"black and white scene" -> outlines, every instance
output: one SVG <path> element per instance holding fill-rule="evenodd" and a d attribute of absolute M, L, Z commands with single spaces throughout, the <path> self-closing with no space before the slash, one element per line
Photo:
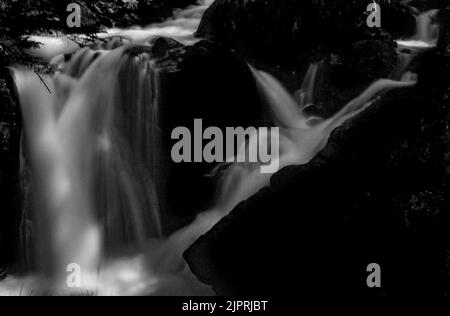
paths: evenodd
<path fill-rule="evenodd" d="M 168 307 L 183 312 L 271 312 L 274 298 L 286 295 L 297 297 L 446 297 L 450 295 L 450 0 L 4 0 L 0 0 L 0 296 L 114 296 L 177 297 L 182 299 Z M 222 304 L 214 299 L 233 297 Z"/>

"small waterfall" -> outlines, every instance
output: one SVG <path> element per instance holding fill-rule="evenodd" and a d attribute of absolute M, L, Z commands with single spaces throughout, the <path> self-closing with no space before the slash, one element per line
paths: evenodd
<path fill-rule="evenodd" d="M 84 152 L 71 157 L 71 148 L 66 147 L 67 142 L 61 140 L 63 127 L 57 126 L 51 95 L 42 85 L 36 76 L 20 71 L 13 71 L 20 98 L 25 127 L 25 136 L 31 158 L 31 173 L 34 192 L 34 209 L 40 213 L 35 216 L 37 223 L 37 232 L 36 236 L 38 247 L 37 251 L 38 265 L 43 274 L 50 280 L 62 278 L 65 268 L 71 263 L 78 263 L 87 271 L 95 271 L 99 261 L 99 252 L 100 234 L 94 223 L 92 206 L 89 202 L 86 184 L 82 179 L 91 171 L 85 168 L 81 174 L 78 169 L 83 162 L 83 153 L 87 153 L 89 149 L 87 143 Z M 67 138 L 83 133 L 83 125 L 79 125 L 80 131 L 70 135 L 66 134 Z M 55 91 L 51 80 L 44 78 L 50 90 Z M 80 135 L 84 140 L 87 135 Z"/>
<path fill-rule="evenodd" d="M 298 103 L 301 110 L 305 110 L 308 107 L 314 105 L 314 101 L 315 91 L 317 76 L 319 69 L 321 65 L 321 62 L 317 63 L 312 63 L 308 69 L 302 85 L 301 89 L 295 93 L 295 97 Z"/>
<path fill-rule="evenodd" d="M 359 96 L 350 102 L 340 111 L 328 120 L 309 116 L 299 109 L 299 105 L 296 101 L 277 79 L 264 72 L 253 69 L 253 73 L 261 95 L 273 115 L 273 119 L 280 128 L 280 168 L 292 165 L 299 165 L 308 163 L 317 153 L 325 147 L 333 130 L 340 126 L 346 121 L 361 112 L 375 100 L 381 94 L 392 89 L 407 88 L 415 85 L 415 81 L 396 81 L 385 79 L 381 79 L 373 83 Z M 271 174 L 260 174 L 258 165 L 244 164 L 246 165 L 236 164 L 229 169 L 227 174 L 222 178 L 219 187 L 218 199 L 212 217 L 217 216 L 217 212 L 224 215 L 231 211 L 238 203 L 247 199 L 270 183 Z M 264 143 L 268 139 L 251 139 L 247 146 L 258 146 L 258 141 Z M 307 75 L 304 81 L 311 82 L 311 77 Z M 257 148 L 248 148 L 249 152 Z"/>
<path fill-rule="evenodd" d="M 415 37 L 416 40 L 421 41 L 428 43 L 435 43 L 439 36 L 439 24 L 435 21 L 438 10 L 430 10 L 430 11 L 420 14 L 417 18 L 416 36 Z"/>
<path fill-rule="evenodd" d="M 422 13 L 416 17 L 416 32 L 414 36 L 410 39 L 406 40 L 398 40 L 397 43 L 404 47 L 415 48 L 427 48 L 436 46 L 439 36 L 440 27 L 436 19 L 437 14 L 440 10 L 432 10 Z"/>
<path fill-rule="evenodd" d="M 71 263 L 78 263 L 88 276 L 84 283 L 88 286 L 96 284 L 96 275 L 104 253 L 115 253 L 131 247 L 143 250 L 149 238 L 161 238 L 162 232 L 159 217 L 159 206 L 156 185 L 159 175 L 160 138 L 157 119 L 158 109 L 158 75 L 153 69 L 145 47 L 130 46 L 127 51 L 119 49 L 93 63 L 78 81 L 65 75 L 59 75 L 55 79 L 43 78 L 46 83 L 45 87 L 35 74 L 19 70 L 13 71 L 24 115 L 25 133 L 30 155 L 35 202 L 35 217 L 38 221 L 38 265 L 45 275 L 56 282 L 66 273 L 65 269 Z"/>

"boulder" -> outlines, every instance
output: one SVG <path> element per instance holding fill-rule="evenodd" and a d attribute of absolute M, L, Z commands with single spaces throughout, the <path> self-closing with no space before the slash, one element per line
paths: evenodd
<path fill-rule="evenodd" d="M 330 54 L 322 60 L 319 76 L 319 80 L 316 82 L 315 101 L 314 106 L 307 109 L 311 114 L 322 117 L 330 117 L 339 111 L 342 107 L 362 93 L 371 83 L 380 78 L 390 78 L 396 68 L 398 59 L 396 49 L 396 44 L 388 40 L 363 40 L 354 43 L 338 54 Z"/>
<path fill-rule="evenodd" d="M 167 220 L 168 232 L 175 230 L 194 219 L 197 214 L 209 208 L 215 196 L 215 189 L 214 180 L 210 175 L 218 163 L 174 163 L 170 155 L 171 150 L 177 141 L 171 139 L 171 132 L 178 127 L 186 127 L 193 131 L 194 119 L 202 119 L 204 129 L 213 126 L 218 127 L 223 130 L 227 127 L 237 127 L 262 126 L 264 119 L 263 107 L 258 94 L 253 76 L 246 62 L 220 45 L 206 41 L 202 41 L 191 47 L 186 47 L 171 40 L 161 38 L 154 41 L 152 52 L 160 78 L 160 122 L 165 160 L 169 162 L 164 176 L 167 205 L 162 213 L 174 215 L 172 220 Z"/>
<path fill-rule="evenodd" d="M 291 67 L 297 64 L 316 50 L 337 51 L 356 41 L 367 39 L 380 38 L 383 29 L 391 34 L 393 38 L 410 36 L 414 33 L 416 20 L 409 8 L 396 1 L 378 1 L 382 8 L 382 30 L 368 27 L 366 22 L 368 16 L 367 7 L 370 1 L 362 0 L 329 0 L 319 1 L 309 0 L 305 1 L 289 0 L 258 0 L 254 1 L 232 0 L 216 0 L 206 12 L 197 32 L 197 36 L 219 42 L 242 53 L 245 58 L 258 65 L 269 65 L 273 67 Z"/>
<path fill-rule="evenodd" d="M 203 282 L 212 285 L 218 295 L 250 295 L 291 294 L 294 287 L 296 296 L 335 296 L 351 294 L 361 296 L 396 295 L 448 295 L 450 283 L 448 261 L 450 240 L 448 234 L 450 223 L 450 167 L 450 108 L 448 84 L 450 80 L 450 58 L 438 51 L 429 51 L 419 67 L 419 84 L 412 89 L 391 91 L 365 111 L 334 131 L 325 149 L 306 165 L 287 167 L 273 176 L 270 186 L 236 207 L 233 211 L 185 252 L 185 257 L 195 275 Z M 373 263 L 380 264 L 382 273 L 382 289 L 368 288 L 366 281 L 368 276 L 367 267 Z"/>

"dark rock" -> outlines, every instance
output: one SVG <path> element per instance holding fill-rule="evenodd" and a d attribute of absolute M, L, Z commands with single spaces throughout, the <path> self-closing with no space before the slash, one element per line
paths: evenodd
<path fill-rule="evenodd" d="M 5 69 L 0 71 L 0 210 L 0 237 L 3 241 L 2 250 L 0 256 L 0 264 L 4 263 L 8 263 L 13 259 L 18 242 L 20 219 L 20 204 L 17 200 L 19 184 L 20 154 L 21 119 L 13 83 L 8 71 Z"/>
<path fill-rule="evenodd" d="M 166 151 L 164 161 L 169 161 L 165 175 L 168 206 L 164 214 L 171 214 L 178 219 L 182 219 L 181 223 L 174 224 L 170 220 L 169 232 L 194 219 L 196 214 L 208 208 L 214 196 L 214 189 L 213 180 L 208 176 L 218 164 L 204 163 L 173 163 L 170 154 L 171 148 L 177 142 L 171 139 L 171 133 L 177 127 L 183 126 L 193 130 L 194 119 L 202 119 L 204 128 L 212 126 L 221 128 L 243 126 L 241 127 L 261 126 L 263 117 L 263 109 L 257 91 L 253 76 L 247 64 L 241 59 L 219 45 L 206 41 L 200 42 L 191 47 L 185 47 L 173 41 L 165 39 L 158 39 L 153 43 L 152 56 L 157 59 L 156 63 L 159 70 L 161 83 L 160 108 L 160 122 L 162 130 L 163 147 Z"/>
<path fill-rule="evenodd" d="M 274 1 L 266 0 L 250 1 L 228 0 L 219 0 L 214 2 L 204 15 L 196 36 L 222 43 L 227 47 L 237 50 L 253 62 L 258 60 L 273 65 L 280 63 L 290 63 L 295 62 L 304 50 L 304 45 L 310 45 L 307 40 L 302 41 L 302 31 L 304 24 L 301 14 L 300 1 Z"/>
<path fill-rule="evenodd" d="M 361 80 L 366 84 L 380 78 L 388 78 L 394 70 L 397 64 L 397 54 L 395 50 L 396 47 L 394 43 L 389 41 L 365 40 L 367 41 L 361 41 L 353 44 L 347 58 L 350 72 L 349 76 L 354 76 L 354 80 Z"/>
<path fill-rule="evenodd" d="M 272 0 L 245 1 L 239 0 L 217 0 L 206 12 L 197 32 L 197 36 L 219 42 L 230 48 L 237 50 L 246 58 L 257 65 L 269 65 L 289 68 L 296 65 L 313 51 L 319 49 L 329 51 L 339 50 L 356 41 L 384 37 L 378 28 L 368 28 L 366 21 L 369 14 L 366 10 L 370 1 L 362 0 L 326 0 L 322 1 Z M 405 37 L 413 34 L 415 29 L 415 18 L 407 7 L 395 1 L 378 1 L 382 8 L 382 28 L 391 33 L 392 38 Z"/>
<path fill-rule="evenodd" d="M 448 7 L 441 9 L 438 15 L 439 24 L 441 25 L 440 30 L 440 38 L 438 42 L 438 47 L 442 50 L 448 52 L 450 55 L 450 5 L 446 6 Z"/>
<path fill-rule="evenodd" d="M 448 251 L 450 243 L 448 232 L 450 225 L 450 186 L 449 177 L 450 155 L 450 108 L 448 84 L 450 80 L 450 58 L 433 50 L 425 57 L 419 72 L 419 84 L 413 89 L 392 91 L 361 114 L 334 132 L 326 148 L 307 165 L 286 167 L 272 178 L 271 185 L 240 205 L 209 232 L 203 236 L 184 254 L 194 274 L 202 281 L 213 286 L 217 293 L 227 295 L 245 294 L 249 295 L 288 294 L 295 288 L 297 295 L 344 295 L 349 294 L 373 296 L 384 295 L 449 295 Z M 382 269 L 382 289 L 369 289 L 366 284 L 367 266 L 372 263 L 380 264 Z"/>
<path fill-rule="evenodd" d="M 321 78 L 316 83 L 316 105 L 310 110 L 310 114 L 317 115 L 321 117 L 330 117 L 340 110 L 342 107 L 362 93 L 366 87 L 376 80 L 382 78 L 390 78 L 396 68 L 398 59 L 396 49 L 396 44 L 389 40 L 364 40 L 355 43 L 339 54 L 330 54 L 327 58 L 322 61 L 320 72 L 318 78 Z"/>
<path fill-rule="evenodd" d="M 410 6 L 412 6 L 423 12 L 434 9 L 441 9 L 445 7 L 450 4 L 449 0 L 413 0 L 407 4 Z"/>

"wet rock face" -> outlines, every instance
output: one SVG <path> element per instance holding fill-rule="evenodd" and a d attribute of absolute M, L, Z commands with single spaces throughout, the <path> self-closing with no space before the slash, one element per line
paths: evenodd
<path fill-rule="evenodd" d="M 18 195 L 19 162 L 20 140 L 21 128 L 20 117 L 17 100 L 13 88 L 12 79 L 6 70 L 2 70 L 0 74 L 0 203 L 1 207 L 0 216 L 0 264 L 7 263 L 12 259 L 17 242 L 19 226 L 20 208 L 16 199 Z"/>
<path fill-rule="evenodd" d="M 218 294 L 275 294 L 288 293 L 293 287 L 306 295 L 396 295 L 421 294 L 428 295 L 449 293 L 449 276 L 446 264 L 449 246 L 448 228 L 450 224 L 449 150 L 450 146 L 448 83 L 450 79 L 450 59 L 437 50 L 426 55 L 419 70 L 420 83 L 413 89 L 392 91 L 369 109 L 334 132 L 327 147 L 308 165 L 287 167 L 273 177 L 270 186 L 240 205 L 211 231 L 202 237 L 186 252 L 185 257 L 194 273 L 204 282 L 212 285 Z M 382 289 L 369 289 L 366 284 L 367 266 L 373 262 L 382 266 Z"/>

